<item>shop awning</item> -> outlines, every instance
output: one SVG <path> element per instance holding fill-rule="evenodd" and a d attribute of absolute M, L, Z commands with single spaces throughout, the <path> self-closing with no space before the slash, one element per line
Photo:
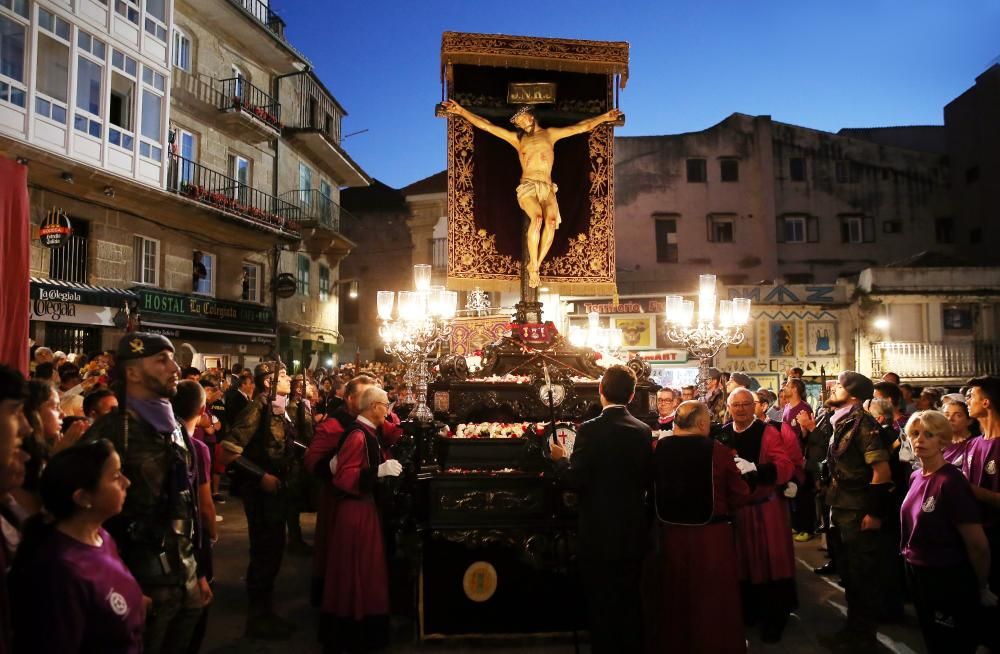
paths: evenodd
<path fill-rule="evenodd" d="M 49 279 L 45 278 L 30 277 L 30 298 L 35 299 L 69 302 L 80 304 L 111 307 L 121 307 L 124 301 L 137 298 L 136 294 L 127 289 L 121 288 L 96 286 L 83 283 Z"/>

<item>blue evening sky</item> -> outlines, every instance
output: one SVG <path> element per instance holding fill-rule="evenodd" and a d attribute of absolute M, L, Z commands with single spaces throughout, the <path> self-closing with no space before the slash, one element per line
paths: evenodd
<path fill-rule="evenodd" d="M 974 83 L 974 79 L 1000 54 L 1000 3 L 995 0 L 882 0 L 822 2 L 774 0 L 704 0 L 700 2 L 604 0 L 485 2 L 477 0 L 405 0 L 387 1 L 271 0 L 272 7 L 286 20 L 288 38 L 312 60 L 321 78 L 349 113 L 342 132 L 369 131 L 345 139 L 343 146 L 371 176 L 398 188 L 445 168 L 445 121 L 434 117 L 433 108 L 440 99 L 440 37 L 444 30 L 625 41 L 631 46 L 630 80 L 620 99 L 628 124 L 615 132 L 620 135 L 669 134 L 706 129 L 731 113 L 769 114 L 776 120 L 831 131 L 846 127 L 943 123 L 943 106 Z"/>

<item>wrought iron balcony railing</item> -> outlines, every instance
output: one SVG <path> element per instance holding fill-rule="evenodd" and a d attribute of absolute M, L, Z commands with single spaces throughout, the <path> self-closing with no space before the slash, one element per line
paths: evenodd
<path fill-rule="evenodd" d="M 285 22 L 270 8 L 268 3 L 260 0 L 230 0 L 231 3 L 242 8 L 259 22 L 284 41 Z"/>
<path fill-rule="evenodd" d="M 974 376 L 1000 374 L 1000 343 L 975 341 L 967 343 L 876 342 L 872 344 L 872 359 L 873 377 L 878 378 L 887 372 L 894 372 L 904 379 L 951 379 L 970 378 Z"/>
<path fill-rule="evenodd" d="M 300 225 L 305 226 L 312 224 L 340 233 L 342 214 L 350 215 L 334 201 L 321 191 L 317 189 L 299 189 L 283 193 L 280 197 L 285 201 L 296 206 L 300 213 Z"/>
<path fill-rule="evenodd" d="M 256 189 L 231 177 L 210 169 L 178 155 L 170 155 L 167 190 L 208 205 L 266 228 L 274 229 L 298 236 L 301 210 L 291 203 Z"/>
<path fill-rule="evenodd" d="M 233 110 L 242 111 L 273 128 L 280 131 L 282 126 L 280 104 L 269 95 L 243 78 L 238 77 L 219 80 L 220 92 L 219 100 L 221 109 L 226 111 Z"/>

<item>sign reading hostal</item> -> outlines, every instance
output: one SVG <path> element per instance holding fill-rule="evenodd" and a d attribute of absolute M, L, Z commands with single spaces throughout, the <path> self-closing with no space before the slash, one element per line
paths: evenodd
<path fill-rule="evenodd" d="M 149 314 L 157 314 L 176 324 L 187 324 L 207 326 L 226 326 L 243 329 L 271 329 L 273 325 L 273 313 L 270 308 L 256 304 L 221 300 L 191 295 L 184 295 L 146 289 L 135 289 L 139 299 L 139 310 L 145 321 L 154 317 Z"/>

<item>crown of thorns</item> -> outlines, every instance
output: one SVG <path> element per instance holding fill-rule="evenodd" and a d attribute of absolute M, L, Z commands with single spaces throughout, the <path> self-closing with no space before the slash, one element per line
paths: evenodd
<path fill-rule="evenodd" d="M 523 115 L 529 114 L 533 116 L 534 114 L 534 109 L 532 105 L 523 105 L 514 113 L 510 120 L 511 123 L 515 123 L 518 118 Z"/>

